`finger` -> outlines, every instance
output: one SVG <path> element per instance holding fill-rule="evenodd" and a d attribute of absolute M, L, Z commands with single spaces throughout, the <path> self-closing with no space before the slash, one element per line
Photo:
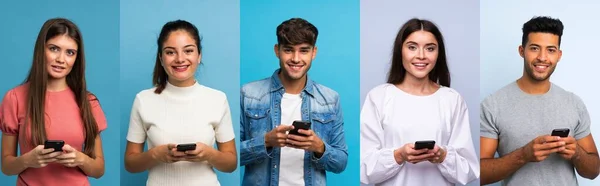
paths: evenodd
<path fill-rule="evenodd" d="M 296 141 L 300 141 L 300 142 L 304 141 L 308 141 L 308 137 L 296 135 L 291 134 L 287 136 L 287 139 L 290 139 Z"/>
<path fill-rule="evenodd" d="M 62 149 L 64 151 L 68 153 L 76 151 L 76 149 L 75 149 L 69 145 L 67 144 L 65 144 Z"/>
<path fill-rule="evenodd" d="M 556 136 L 553 136 L 546 135 L 538 137 L 539 141 L 537 142 L 540 144 L 546 143 L 555 142 L 560 140 L 560 137 Z"/>
<path fill-rule="evenodd" d="M 291 125 L 281 125 L 277 127 L 276 130 L 276 131 L 281 133 L 285 133 L 285 132 L 293 129 L 293 126 Z"/>
<path fill-rule="evenodd" d="M 74 159 L 64 159 L 60 160 L 56 161 L 56 162 L 61 164 L 74 163 Z"/>
<path fill-rule="evenodd" d="M 189 154 L 195 155 L 192 150 L 188 155 L 188 151 L 185 152 L 175 151 L 171 153 L 171 156 L 174 157 L 181 157 L 191 155 Z"/>
<path fill-rule="evenodd" d="M 424 154 L 413 156 L 411 157 L 416 160 L 421 160 L 429 158 L 434 156 L 434 154 L 426 153 Z"/>
<path fill-rule="evenodd" d="M 53 152 L 54 152 L 54 148 L 45 149 L 41 148 L 43 149 L 39 149 L 35 148 L 37 149 L 33 149 L 37 151 L 37 154 L 42 155 L 47 154 Z"/>
<path fill-rule="evenodd" d="M 555 142 L 548 142 L 544 144 L 541 144 L 537 146 L 537 150 L 548 150 L 557 148 L 565 146 L 565 142 L 563 141 L 557 141 Z"/>
<path fill-rule="evenodd" d="M 64 156 L 65 156 L 69 155 L 61 152 L 53 152 L 51 153 L 46 154 L 42 156 L 41 155 L 41 159 L 59 158 L 59 159 Z"/>
<path fill-rule="evenodd" d="M 421 149 L 417 150 L 409 149 L 408 151 L 407 149 L 407 154 L 412 155 L 417 155 L 425 153 L 427 153 L 428 149 Z"/>
<path fill-rule="evenodd" d="M 290 135 L 283 133 L 276 133 L 276 138 L 279 139 L 284 139 L 288 137 Z"/>
<path fill-rule="evenodd" d="M 177 145 L 175 144 L 169 143 L 171 144 L 167 144 L 167 148 L 168 150 L 175 149 L 176 149 Z"/>
<path fill-rule="evenodd" d="M 314 134 L 312 130 L 308 130 L 300 129 L 299 128 L 298 133 L 308 136 L 312 136 Z"/>

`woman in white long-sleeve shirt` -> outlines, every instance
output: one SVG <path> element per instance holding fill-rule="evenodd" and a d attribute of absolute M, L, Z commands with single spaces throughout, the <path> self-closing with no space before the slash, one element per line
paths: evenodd
<path fill-rule="evenodd" d="M 366 98 L 360 115 L 361 125 L 360 143 L 361 147 L 361 183 L 365 184 L 388 185 L 445 185 L 464 184 L 479 178 L 479 163 L 472 142 L 467 108 L 465 102 L 458 92 L 450 88 L 450 75 L 447 64 L 443 38 L 439 30 L 432 22 L 426 20 L 412 19 L 403 25 L 397 35 L 394 46 L 391 66 L 387 83 L 376 87 L 369 92 Z M 415 150 L 415 141 L 434 140 L 436 143 L 433 149 L 427 149 Z"/>

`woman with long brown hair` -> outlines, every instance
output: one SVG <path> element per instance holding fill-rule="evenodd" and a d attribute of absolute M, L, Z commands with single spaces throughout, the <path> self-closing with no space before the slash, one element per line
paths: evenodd
<path fill-rule="evenodd" d="M 104 163 L 100 134 L 107 126 L 105 117 L 97 98 L 87 90 L 85 76 L 85 59 L 83 42 L 80 30 L 73 22 L 62 18 L 55 18 L 45 22 L 40 31 L 35 44 L 32 66 L 24 83 L 10 90 L 6 93 L 0 106 L 0 128 L 2 132 L 2 172 L 7 175 L 18 175 L 17 185 L 35 186 L 40 185 L 50 186 L 55 185 L 89 185 L 88 176 L 99 178 L 104 174 Z M 44 146 L 47 140 L 62 141 L 62 146 Z M 21 154 L 17 156 L 17 144 Z"/>

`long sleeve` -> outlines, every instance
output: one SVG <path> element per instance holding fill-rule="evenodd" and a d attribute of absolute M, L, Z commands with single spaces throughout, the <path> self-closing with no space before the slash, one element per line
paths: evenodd
<path fill-rule="evenodd" d="M 245 117 L 244 100 L 244 94 L 243 90 L 240 94 L 240 142 L 241 140 L 240 149 L 240 166 L 244 166 L 256 162 L 260 161 L 270 156 L 271 150 L 266 149 L 264 136 L 260 136 L 252 138 L 250 138 L 250 133 L 248 130 L 249 126 L 248 125 L 247 118 Z"/>
<path fill-rule="evenodd" d="M 452 129 L 450 138 L 447 145 L 441 147 L 446 150 L 447 153 L 444 161 L 437 166 L 444 178 L 451 182 L 465 185 L 465 184 L 478 178 L 480 174 L 479 162 L 474 149 L 471 135 L 468 111 L 466 104 L 463 99 L 459 95 L 455 109 L 452 114 Z"/>
<path fill-rule="evenodd" d="M 330 137 L 330 143 L 324 142 L 325 146 L 325 151 L 321 157 L 317 159 L 313 154 L 312 160 L 315 164 L 317 168 L 322 169 L 335 173 L 341 173 L 346 168 L 348 156 L 347 151 L 347 147 L 346 142 L 344 136 L 343 124 L 344 124 L 343 118 L 343 114 L 339 102 L 339 97 L 336 103 L 335 110 L 337 110 L 336 117 L 333 128 L 329 133 Z"/>
<path fill-rule="evenodd" d="M 384 134 L 382 126 L 382 120 L 378 111 L 376 103 L 372 95 L 374 91 L 371 91 L 367 96 L 360 115 L 360 121 L 361 125 L 360 134 L 360 145 L 361 149 L 360 158 L 361 163 L 360 166 L 360 181 L 364 184 L 374 184 L 383 182 L 398 174 L 404 164 L 399 164 L 395 161 L 394 154 L 394 149 L 390 148 L 383 148 L 384 140 Z"/>

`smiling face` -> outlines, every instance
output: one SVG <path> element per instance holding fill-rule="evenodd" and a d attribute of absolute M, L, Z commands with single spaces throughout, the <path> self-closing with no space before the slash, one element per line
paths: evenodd
<path fill-rule="evenodd" d="M 434 35 L 430 32 L 421 30 L 411 33 L 404 42 L 402 46 L 402 64 L 407 72 L 405 76 L 409 76 L 416 79 L 421 79 L 428 78 L 429 74 L 435 66 L 438 55 L 438 43 Z"/>
<path fill-rule="evenodd" d="M 77 58 L 78 45 L 77 45 L 76 41 L 71 38 L 67 35 L 59 35 L 47 40 L 44 51 L 45 56 L 46 68 L 50 80 L 65 80 L 67 76 L 71 71 L 74 64 Z"/>
<path fill-rule="evenodd" d="M 168 81 L 172 84 L 178 86 L 187 86 L 191 85 L 195 82 L 194 75 L 201 59 L 201 55 L 196 44 L 196 42 L 189 33 L 183 30 L 178 30 L 170 33 L 165 41 L 161 50 L 161 63 L 168 76 Z"/>
<path fill-rule="evenodd" d="M 276 55 L 279 59 L 279 63 L 282 75 L 285 80 L 290 81 L 301 80 L 306 77 L 307 71 L 310 69 L 312 61 L 316 55 L 317 49 L 316 47 L 306 43 L 295 45 L 275 45 L 275 51 Z"/>
<path fill-rule="evenodd" d="M 534 32 L 528 34 L 528 40 L 525 46 L 519 46 L 519 52 L 524 60 L 524 68 L 525 70 L 524 75 L 529 77 L 529 79 L 536 81 L 547 81 L 554 71 L 557 64 L 562 56 L 562 52 L 559 48 L 559 36 L 551 33 Z"/>

